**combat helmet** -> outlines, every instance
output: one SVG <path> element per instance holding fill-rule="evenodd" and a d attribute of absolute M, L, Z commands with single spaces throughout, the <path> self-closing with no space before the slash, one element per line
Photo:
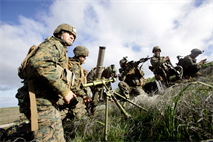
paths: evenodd
<path fill-rule="evenodd" d="M 128 63 L 127 56 L 126 57 L 122 57 L 124 58 L 119 61 L 120 67 L 124 67 L 126 63 L 127 64 Z"/>
<path fill-rule="evenodd" d="M 79 45 L 81 46 L 76 46 L 73 51 L 75 55 L 75 56 L 79 57 L 80 56 L 86 56 L 84 57 L 89 56 L 89 51 L 86 47 Z"/>
<path fill-rule="evenodd" d="M 109 66 L 104 70 L 108 73 L 106 74 L 110 74 L 108 75 L 115 77 L 117 73 L 117 69 L 116 69 L 114 64 L 113 64 Z"/>
<path fill-rule="evenodd" d="M 74 36 L 74 41 L 76 39 L 77 31 L 76 33 L 76 28 L 72 26 L 71 26 L 68 24 L 62 24 L 58 26 L 55 30 L 53 34 L 56 38 L 57 36 L 57 34 L 62 32 L 60 31 L 66 31 L 71 32 Z"/>
<path fill-rule="evenodd" d="M 191 53 L 198 54 L 202 54 L 204 52 L 196 48 L 195 48 L 191 50 Z"/>
<path fill-rule="evenodd" d="M 159 46 L 155 46 L 155 48 L 154 46 L 152 52 L 153 54 L 155 50 L 159 50 L 161 53 L 161 50 Z"/>

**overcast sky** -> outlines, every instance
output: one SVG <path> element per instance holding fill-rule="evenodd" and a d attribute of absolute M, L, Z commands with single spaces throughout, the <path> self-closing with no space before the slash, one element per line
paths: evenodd
<path fill-rule="evenodd" d="M 27 53 L 29 48 L 33 45 L 38 45 L 45 40 L 48 36 L 52 36 L 52 33 L 59 24 L 66 23 L 76 27 L 77 31 L 77 37 L 72 47 L 68 47 L 68 56 L 73 57 L 73 48 L 79 45 L 84 45 L 89 49 L 90 54 L 82 68 L 89 70 L 97 65 L 99 46 L 106 46 L 104 66 L 108 66 L 115 63 L 116 68 L 119 69 L 119 60 L 128 55 L 128 60 L 139 60 L 140 58 L 153 56 L 152 47 L 159 45 L 162 51 L 160 56 L 169 56 L 174 66 L 178 62 L 175 56 L 180 55 L 184 56 L 188 55 L 193 48 L 197 48 L 204 50 L 204 54 L 197 57 L 198 61 L 205 58 L 209 61 L 213 61 L 213 0 L 120 0 L 83 0 L 38 0 L 34 1 L 30 0 L 19 0 L 15 1 L 9 0 L 0 0 L 0 107 L 6 107 L 17 106 L 18 101 L 15 97 L 18 88 L 22 86 L 21 81 L 17 74 L 17 70 Z M 148 68 L 150 61 L 143 64 L 143 70 L 145 74 L 145 78 L 152 77 L 153 73 Z M 118 81 L 113 85 L 113 89 L 117 88 Z"/>

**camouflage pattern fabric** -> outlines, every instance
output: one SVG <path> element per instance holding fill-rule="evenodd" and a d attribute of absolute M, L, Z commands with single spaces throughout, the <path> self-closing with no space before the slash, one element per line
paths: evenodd
<path fill-rule="evenodd" d="M 163 57 L 159 57 L 153 56 L 150 61 L 152 65 L 154 74 L 158 74 L 161 73 L 161 69 L 160 71 L 159 67 L 164 67 L 164 69 L 168 70 L 168 68 L 164 65 L 166 62 L 166 58 L 162 56 Z"/>
<path fill-rule="evenodd" d="M 37 77 L 33 80 L 34 88 L 36 96 L 36 98 L 44 98 L 47 104 L 52 104 L 52 102 L 56 102 L 58 99 L 58 94 L 63 95 L 61 96 L 66 96 L 70 90 L 67 85 L 60 77 L 61 75 L 57 72 L 56 67 L 56 65 L 60 65 L 61 67 L 65 68 L 66 60 L 66 56 L 67 48 L 62 40 L 54 37 L 50 37 L 52 38 L 47 38 L 44 42 L 39 45 L 38 50 L 33 57 L 31 57 L 29 61 L 29 65 L 32 69 Z"/>
<path fill-rule="evenodd" d="M 122 72 L 119 78 L 120 81 L 122 81 L 118 84 L 119 88 L 120 89 L 122 93 L 121 94 L 125 96 L 127 98 L 134 96 L 139 95 L 143 92 L 142 88 L 145 84 L 146 80 L 143 76 L 144 76 L 144 72 L 143 71 L 139 69 L 138 65 L 135 65 L 135 67 L 131 69 L 127 72 L 126 71 Z"/>
<path fill-rule="evenodd" d="M 153 69 L 152 70 L 155 76 L 156 81 L 157 80 L 164 81 L 165 77 L 168 78 L 170 77 L 168 76 L 177 75 L 175 71 L 170 69 L 168 69 L 170 68 L 166 66 L 167 62 L 166 58 L 162 56 L 163 57 L 158 57 L 154 55 L 151 59 L 151 61 L 150 61 L 152 65 Z M 177 71 L 179 71 L 180 75 L 181 78 L 183 74 L 183 70 L 181 66 L 177 66 L 173 68 Z M 162 70 L 162 68 L 165 72 L 165 75 L 164 72 Z"/>
<path fill-rule="evenodd" d="M 78 102 L 76 106 L 75 105 L 74 109 L 72 109 L 68 112 L 73 114 L 70 115 L 73 115 L 75 120 L 79 120 L 84 116 L 87 114 L 86 107 L 84 103 L 83 102 L 83 98 L 81 97 L 76 97 L 78 98 Z"/>
<path fill-rule="evenodd" d="M 144 72 L 143 71 L 138 68 L 140 67 L 135 67 L 133 68 L 127 72 L 123 71 L 125 72 L 122 72 L 119 78 L 120 81 L 123 81 L 127 83 L 130 87 L 134 87 L 138 86 L 142 87 L 144 86 L 146 81 L 144 77 L 142 76 L 144 76 Z"/>
<path fill-rule="evenodd" d="M 82 75 L 81 73 L 81 69 L 80 71 L 79 65 L 80 65 L 82 64 L 80 60 L 79 61 L 78 57 L 74 56 L 76 57 L 70 58 L 69 59 L 69 64 L 72 64 L 72 68 L 68 68 L 75 74 L 75 82 L 73 87 L 71 87 L 71 90 L 78 96 L 84 96 L 86 95 L 85 91 L 80 88 L 80 84 L 85 82 L 82 81 L 84 80 L 81 80 Z M 83 75 L 84 77 L 84 74 Z"/>
<path fill-rule="evenodd" d="M 37 139 L 41 142 L 51 141 L 52 142 L 65 142 L 64 135 L 64 133 L 61 120 L 60 114 L 58 110 L 53 106 L 38 106 L 38 119 L 39 127 L 37 131 L 34 131 L 34 137 Z"/>
<path fill-rule="evenodd" d="M 89 83 L 93 82 L 96 78 L 96 68 L 92 68 L 90 72 L 88 73 L 87 78 L 87 82 Z M 107 77 L 107 71 L 105 71 L 105 68 L 103 68 L 101 76 L 101 78 L 104 77 L 105 79 L 109 79 L 109 77 Z M 111 91 L 112 87 L 110 81 L 109 83 L 106 83 L 106 85 Z M 93 87 L 90 88 L 93 90 Z"/>
<path fill-rule="evenodd" d="M 196 59 L 191 57 L 192 56 L 189 55 L 185 56 L 182 63 L 183 71 L 183 76 L 195 76 L 197 72 L 201 69 L 201 65 L 203 64 L 202 62 L 198 63 L 196 63 Z"/>
<path fill-rule="evenodd" d="M 55 106 L 58 99 L 58 94 L 62 96 L 66 96 L 70 90 L 65 82 L 61 79 L 59 74 L 56 69 L 56 65 L 59 65 L 64 68 L 66 63 L 66 56 L 67 48 L 62 40 L 54 37 L 48 37 L 45 41 L 38 46 L 38 49 L 34 56 L 29 59 L 29 65 L 36 77 L 32 79 L 35 92 L 38 115 L 38 125 L 39 129 L 35 133 L 35 138 L 41 141 L 65 141 L 63 131 L 61 119 L 59 113 L 54 106 Z M 25 93 L 23 88 L 23 90 L 17 92 L 21 92 L 29 96 L 27 87 L 25 87 Z M 29 101 L 26 96 L 24 101 Z M 28 85 L 25 81 L 24 87 Z"/>
<path fill-rule="evenodd" d="M 120 81 L 118 85 L 120 90 L 121 91 L 123 96 L 124 96 L 128 99 L 131 97 L 138 96 L 136 95 L 144 94 L 145 93 L 143 89 L 142 90 L 142 86 L 139 86 L 131 87 L 125 82 L 121 81 L 121 83 Z M 119 99 L 119 98 L 117 95 L 116 97 Z"/>
<path fill-rule="evenodd" d="M 76 57 L 84 56 L 86 56 L 84 57 L 89 56 L 89 51 L 86 47 L 82 46 L 78 46 L 76 47 L 75 47 L 73 51 Z"/>
<path fill-rule="evenodd" d="M 74 115 L 74 117 L 77 121 L 78 120 L 84 115 L 86 115 L 86 113 L 87 113 L 85 104 L 83 103 L 83 99 L 82 97 L 86 95 L 87 95 L 87 91 L 80 88 L 80 83 L 86 83 L 81 80 L 82 76 L 84 77 L 84 74 L 81 74 L 82 72 L 85 73 L 80 69 L 79 64 L 81 67 L 81 63 L 79 59 L 76 56 L 72 58 L 69 58 L 69 62 L 71 62 L 72 66 L 72 70 L 71 70 L 75 75 L 75 82 L 73 87 L 71 87 L 71 90 L 77 95 L 78 101 L 77 105 L 72 109 L 68 112 L 71 113 L 72 113 L 71 116 Z"/>
<path fill-rule="evenodd" d="M 93 67 L 89 73 L 88 72 L 87 78 L 87 82 L 89 83 L 93 82 L 96 78 L 96 66 L 94 69 Z M 105 96 L 104 92 L 102 96 L 101 94 L 101 90 L 102 86 L 98 87 L 96 85 L 96 89 L 97 89 L 99 93 L 98 92 L 99 96 L 99 101 L 104 100 L 105 100 Z M 105 68 L 106 67 L 103 67 L 101 75 L 101 78 L 105 77 L 103 78 L 108 79 L 109 79 L 108 75 L 107 77 L 108 73 Z M 109 82 L 107 83 L 106 84 L 107 88 L 111 90 L 112 88 L 112 87 L 110 82 Z M 93 94 L 95 90 L 95 87 L 90 87 L 90 88 L 92 92 Z"/>

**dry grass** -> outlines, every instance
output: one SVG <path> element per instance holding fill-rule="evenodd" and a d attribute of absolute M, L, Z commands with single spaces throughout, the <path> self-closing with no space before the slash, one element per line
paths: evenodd
<path fill-rule="evenodd" d="M 19 120 L 22 115 L 23 117 L 23 114 L 19 113 L 19 107 L 11 107 L 7 108 L 0 108 L 0 125 L 11 123 L 13 123 L 15 121 Z"/>

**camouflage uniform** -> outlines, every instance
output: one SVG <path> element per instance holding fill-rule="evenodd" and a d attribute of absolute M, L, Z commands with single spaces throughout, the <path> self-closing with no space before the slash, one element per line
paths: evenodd
<path fill-rule="evenodd" d="M 34 91 L 36 98 L 37 111 L 38 117 L 38 129 L 34 131 L 34 137 L 41 141 L 65 141 L 64 137 L 64 133 L 61 120 L 60 114 L 58 110 L 58 107 L 56 103 L 59 99 L 58 94 L 64 97 L 68 94 L 70 90 L 68 86 L 62 79 L 60 74 L 57 70 L 56 66 L 58 65 L 63 68 L 65 68 L 67 60 L 67 45 L 65 41 L 61 39 L 54 37 L 48 37 L 44 42 L 39 45 L 37 50 L 35 54 L 29 59 L 29 63 L 28 67 L 30 67 L 35 77 L 27 79 L 33 80 Z M 28 81 L 25 80 L 24 86 L 19 89 L 17 95 L 16 95 L 19 100 L 20 108 L 20 112 L 23 112 L 30 121 L 30 103 L 23 103 L 24 102 L 30 102 L 29 98 L 28 89 Z M 67 24 L 63 24 L 58 27 L 55 31 L 62 26 L 66 28 L 74 28 Z M 25 113 L 23 110 L 27 110 Z M 25 104 L 25 106 L 20 105 Z"/>
<path fill-rule="evenodd" d="M 29 64 L 32 69 L 37 77 L 33 81 L 36 98 L 38 117 L 39 128 L 34 135 L 36 139 L 47 141 L 51 140 L 60 141 L 64 141 L 64 134 L 62 125 L 60 115 L 58 111 L 56 103 L 58 100 L 58 94 L 64 96 L 68 94 L 69 90 L 68 86 L 60 79 L 60 75 L 56 70 L 56 66 L 57 64 L 64 68 L 66 61 L 66 53 L 67 49 L 63 41 L 60 39 L 53 37 L 47 39 L 41 44 L 39 46 L 38 50 L 34 56 L 30 60 Z"/>
<path fill-rule="evenodd" d="M 119 79 L 122 82 L 119 82 L 118 86 L 122 93 L 122 95 L 126 96 L 126 98 L 129 98 L 130 96 L 134 96 L 142 94 L 144 94 L 144 93 L 143 89 L 142 89 L 145 84 L 146 80 L 143 76 L 144 76 L 144 72 L 143 71 L 139 69 L 138 65 L 135 65 L 135 67 L 126 72 L 125 71 L 120 74 Z"/>
<path fill-rule="evenodd" d="M 184 77 L 188 76 L 192 76 L 192 77 L 197 75 L 198 74 L 200 73 L 198 72 L 201 68 L 201 66 L 203 63 L 204 62 L 196 63 L 196 59 L 190 56 L 191 55 L 186 55 L 188 56 L 185 56 L 182 63 L 183 71 L 183 75 Z"/>
<path fill-rule="evenodd" d="M 93 67 L 89 73 L 88 72 L 87 79 L 88 84 L 89 83 L 93 82 L 96 78 L 96 66 L 94 69 Z M 108 79 L 112 76 L 108 77 L 107 78 L 107 74 L 108 74 L 106 69 L 104 67 L 102 70 L 101 78 L 105 77 L 103 78 Z M 112 87 L 110 81 L 109 83 L 106 83 L 106 85 L 111 91 Z"/>
<path fill-rule="evenodd" d="M 113 66 L 115 65 L 111 65 L 111 66 L 106 67 L 108 68 L 103 67 L 101 75 L 101 78 L 110 79 L 110 77 L 115 76 L 117 71 L 115 67 Z M 94 69 L 93 67 L 89 73 L 88 72 L 87 78 L 87 82 L 89 83 L 93 82 L 96 78 L 96 66 Z M 99 92 L 99 101 L 103 101 L 105 97 L 103 96 L 101 96 L 101 87 L 98 88 Z M 107 82 L 109 83 L 106 83 L 107 88 L 110 90 L 112 90 L 111 82 Z M 91 87 L 92 92 L 94 93 L 95 89 L 94 87 Z M 111 101 L 111 98 L 110 99 Z"/>
<path fill-rule="evenodd" d="M 171 65 L 171 62 L 166 60 L 166 58 L 162 56 L 162 57 L 155 55 L 151 58 L 151 60 L 150 61 L 152 65 L 152 68 L 150 65 L 150 70 L 154 73 L 155 77 L 156 80 L 165 81 L 167 83 L 169 82 L 170 78 L 170 76 L 175 75 L 177 79 L 181 79 L 182 78 L 183 70 L 181 66 L 178 66 L 174 67 L 174 70 L 168 67 L 168 65 Z M 152 52 L 154 53 L 155 50 L 159 50 L 157 51 L 161 52 L 161 50 L 159 46 L 156 46 L 154 47 Z"/>
<path fill-rule="evenodd" d="M 82 70 L 81 64 L 82 64 L 80 60 L 76 56 L 72 58 L 69 58 L 69 65 L 72 64 L 71 66 L 73 67 L 69 68 L 74 74 L 75 72 L 75 81 L 74 86 L 70 89 L 77 95 L 78 101 L 78 102 L 74 108 L 75 109 L 73 109 L 68 113 L 73 113 L 74 116 L 76 120 L 82 119 L 80 118 L 85 115 L 86 115 L 87 111 L 86 110 L 86 106 L 83 102 L 83 96 L 88 95 L 86 92 L 87 91 L 80 88 L 81 83 L 86 83 L 86 77 Z"/>

